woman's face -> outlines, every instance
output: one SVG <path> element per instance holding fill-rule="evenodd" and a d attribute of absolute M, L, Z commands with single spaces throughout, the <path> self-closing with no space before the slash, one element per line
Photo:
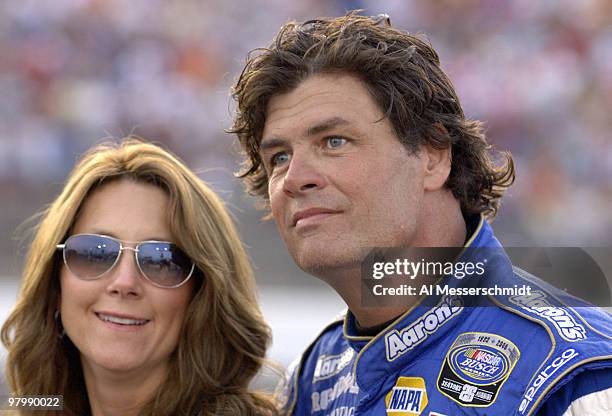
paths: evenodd
<path fill-rule="evenodd" d="M 61 318 L 66 333 L 80 352 L 83 366 L 86 371 L 108 370 L 136 374 L 165 371 L 170 356 L 177 346 L 184 317 L 193 289 L 193 279 L 178 288 L 162 288 L 154 286 L 141 275 L 132 250 L 124 250 L 114 268 L 97 280 L 86 281 L 76 278 L 64 264 L 61 270 Z M 122 179 L 105 184 L 93 192 L 84 202 L 72 234 L 90 233 L 107 235 L 124 241 L 137 242 L 148 240 L 174 241 L 166 217 L 169 206 L 169 198 L 163 190 L 155 186 Z M 116 321 L 115 317 L 137 319 L 141 325 L 122 325 L 101 319 L 105 315 Z M 130 242 L 124 246 L 135 247 Z"/>

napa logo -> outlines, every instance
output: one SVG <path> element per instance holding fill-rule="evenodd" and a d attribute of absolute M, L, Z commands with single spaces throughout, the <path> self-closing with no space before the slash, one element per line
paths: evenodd
<path fill-rule="evenodd" d="M 386 410 L 387 415 L 398 416 L 420 415 L 428 404 L 428 400 L 426 390 L 424 379 L 419 377 L 399 377 L 395 385 L 385 398 Z"/>
<path fill-rule="evenodd" d="M 386 357 L 388 361 L 392 361 L 411 350 L 427 338 L 431 334 L 437 331 L 437 329 L 449 321 L 462 311 L 463 307 L 460 299 L 455 297 L 444 297 L 437 306 L 429 310 L 423 315 L 415 320 L 411 325 L 405 328 L 400 331 L 396 330 L 391 331 L 385 335 Z"/>
<path fill-rule="evenodd" d="M 449 363 L 453 371 L 460 376 L 465 376 L 466 380 L 475 384 L 485 385 L 494 383 L 502 379 L 508 374 L 510 361 L 501 353 L 490 347 L 484 346 L 475 347 L 469 345 L 459 347 L 454 349 L 449 352 Z"/>
<path fill-rule="evenodd" d="M 567 308 L 552 306 L 548 300 L 544 292 L 537 290 L 533 290 L 530 295 L 520 296 L 513 296 L 509 298 L 509 301 L 536 315 L 549 321 L 563 339 L 570 342 L 574 342 L 586 339 L 586 331 L 583 325 L 577 323 L 573 316 L 569 312 Z"/>

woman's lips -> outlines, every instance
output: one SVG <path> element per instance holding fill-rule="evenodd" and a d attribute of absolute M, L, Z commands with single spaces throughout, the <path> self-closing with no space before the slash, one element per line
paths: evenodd
<path fill-rule="evenodd" d="M 116 328 L 129 329 L 135 329 L 140 328 L 147 324 L 150 320 L 127 315 L 110 313 L 104 312 L 96 312 L 95 314 L 99 320 L 106 324 Z"/>

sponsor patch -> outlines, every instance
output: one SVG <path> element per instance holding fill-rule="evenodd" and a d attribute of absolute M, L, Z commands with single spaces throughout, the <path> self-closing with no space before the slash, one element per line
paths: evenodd
<path fill-rule="evenodd" d="M 313 377 L 313 383 L 332 377 L 338 374 L 351 363 L 352 360 L 355 355 L 355 351 L 349 347 L 342 353 L 338 355 L 322 355 L 318 357 Z"/>
<path fill-rule="evenodd" d="M 355 406 L 342 406 L 336 409 L 335 409 L 326 416 L 354 416 L 355 412 Z"/>
<path fill-rule="evenodd" d="M 540 371 L 527 389 L 523 397 L 519 408 L 519 412 L 524 415 L 529 406 L 536 397 L 539 390 L 547 381 L 557 373 L 559 369 L 579 355 L 574 349 L 570 348 L 564 351 L 561 355 L 552 360 L 550 364 Z"/>
<path fill-rule="evenodd" d="M 463 406 L 474 407 L 486 407 L 493 404 L 502 385 L 508 378 L 520 356 L 520 351 L 512 342 L 496 334 L 473 332 L 460 334 L 451 346 L 446 356 L 437 381 L 437 388 L 441 393 Z"/>
<path fill-rule="evenodd" d="M 503 354 L 491 347 L 483 346 L 477 348 L 468 345 L 454 349 L 449 355 L 449 362 L 452 369 L 455 374 L 462 375 L 474 383 L 484 385 L 496 382 L 503 378 L 507 374 L 509 361 Z"/>
<path fill-rule="evenodd" d="M 420 415 L 428 404 L 428 401 L 424 379 L 419 377 L 399 377 L 395 385 L 385 398 L 386 410 L 387 415 L 398 416 Z"/>
<path fill-rule="evenodd" d="M 455 297 L 443 297 L 438 305 L 428 311 L 423 315 L 415 320 L 411 325 L 399 331 L 394 329 L 385 335 L 386 357 L 388 361 L 392 361 L 414 348 L 443 325 L 459 314 L 463 309 L 460 299 Z"/>
<path fill-rule="evenodd" d="M 334 405 L 335 401 L 346 394 L 351 394 L 355 395 L 359 393 L 359 388 L 355 381 L 354 375 L 350 373 L 339 377 L 332 387 L 324 389 L 320 391 L 314 391 L 311 395 L 312 411 L 315 412 L 326 410 Z M 351 409 L 347 409 L 348 412 Z"/>
<path fill-rule="evenodd" d="M 570 313 L 568 308 L 553 306 L 549 302 L 545 293 L 539 290 L 533 290 L 530 295 L 518 296 L 512 296 L 508 298 L 510 302 L 536 315 L 549 321 L 561 337 L 565 340 L 570 342 L 574 342 L 582 340 L 586 338 L 586 331 L 583 325 L 579 324 Z"/>

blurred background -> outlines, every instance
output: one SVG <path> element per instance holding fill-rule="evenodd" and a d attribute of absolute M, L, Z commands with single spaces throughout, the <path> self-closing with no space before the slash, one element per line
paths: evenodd
<path fill-rule="evenodd" d="M 242 185 L 233 175 L 240 157 L 232 137 L 222 131 L 231 125 L 232 107 L 228 89 L 242 68 L 248 50 L 268 44 L 282 23 L 291 19 L 306 20 L 321 16 L 336 16 L 358 7 L 366 14 L 389 13 L 394 27 L 427 34 L 455 85 L 468 117 L 485 120 L 490 141 L 499 149 L 512 151 L 517 165 L 517 181 L 504 200 L 499 219 L 494 224 L 498 236 L 505 245 L 610 246 L 612 241 L 612 30 L 612 2 L 605 0 L 457 0 L 441 1 L 393 0 L 379 1 L 185 0 L 168 2 L 161 0 L 2 0 L 0 10 L 0 324 L 15 300 L 27 239 L 15 229 L 55 197 L 78 156 L 102 138 L 134 133 L 169 147 L 224 197 L 235 218 L 255 264 L 264 311 L 275 333 L 271 357 L 285 365 L 304 349 L 316 332 L 344 306 L 337 296 L 320 282 L 297 271 L 278 238 L 273 224 L 262 221 L 254 200 L 244 195 Z"/>

